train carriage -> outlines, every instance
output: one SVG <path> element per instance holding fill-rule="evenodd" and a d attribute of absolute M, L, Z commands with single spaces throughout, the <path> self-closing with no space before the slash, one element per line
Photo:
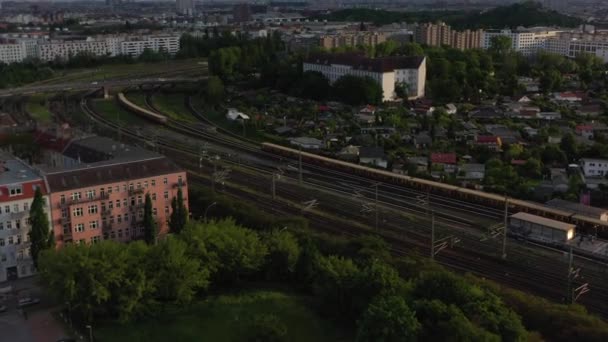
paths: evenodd
<path fill-rule="evenodd" d="M 119 104 L 129 111 L 133 112 L 143 118 L 149 120 L 162 124 L 166 124 L 168 120 L 166 116 L 153 112 L 144 108 L 142 108 L 131 102 L 126 98 L 122 92 L 118 94 L 118 98 Z"/>

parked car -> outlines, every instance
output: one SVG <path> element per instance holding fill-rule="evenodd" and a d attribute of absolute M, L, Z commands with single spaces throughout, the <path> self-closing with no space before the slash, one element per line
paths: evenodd
<path fill-rule="evenodd" d="M 25 297 L 20 299 L 19 298 L 18 305 L 20 307 L 24 307 L 37 304 L 41 301 L 37 298 Z"/>

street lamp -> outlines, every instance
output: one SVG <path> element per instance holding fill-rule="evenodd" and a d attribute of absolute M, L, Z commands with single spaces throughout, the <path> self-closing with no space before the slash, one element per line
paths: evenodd
<path fill-rule="evenodd" d="M 207 207 L 204 212 L 204 223 L 207 223 L 207 213 L 209 209 L 213 206 L 217 205 L 217 202 L 214 202 L 212 203 L 208 206 Z"/>
<path fill-rule="evenodd" d="M 92 342 L 93 342 L 93 330 L 92 325 L 86 325 L 86 327 L 89 331 L 89 339 L 90 337 L 89 341 Z"/>

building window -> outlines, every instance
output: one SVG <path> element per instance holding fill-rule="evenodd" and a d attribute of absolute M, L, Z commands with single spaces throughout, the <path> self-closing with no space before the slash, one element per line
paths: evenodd
<path fill-rule="evenodd" d="M 74 226 L 74 231 L 77 232 L 84 232 L 85 228 L 84 224 L 83 223 L 79 223 Z"/>
<path fill-rule="evenodd" d="M 64 235 L 68 235 L 70 232 L 69 224 L 64 224 L 63 227 L 63 231 Z"/>
<path fill-rule="evenodd" d="M 163 184 L 166 184 L 164 185 L 168 184 L 168 180 L 165 176 L 165 178 L 163 178 Z"/>
<path fill-rule="evenodd" d="M 127 190 L 127 186 L 125 183 L 123 186 L 123 192 L 126 192 Z"/>
<path fill-rule="evenodd" d="M 156 201 L 156 193 L 153 193 L 151 196 L 152 200 L 155 201 Z"/>
<path fill-rule="evenodd" d="M 88 190 L 86 193 L 87 199 L 93 199 L 95 196 L 95 190 Z"/>
<path fill-rule="evenodd" d="M 148 181 L 144 181 L 144 188 L 148 188 Z"/>
<path fill-rule="evenodd" d="M 182 185 L 182 176 L 180 176 L 182 175 L 178 176 L 178 184 L 181 185 Z"/>
<path fill-rule="evenodd" d="M 128 213 L 125 213 L 124 216 L 124 221 L 127 222 L 128 222 L 129 218 Z"/>
<path fill-rule="evenodd" d="M 98 227 L 98 221 L 90 221 L 89 224 L 89 228 L 92 229 L 97 229 Z"/>
<path fill-rule="evenodd" d="M 110 216 L 109 220 L 109 224 L 113 224 L 114 222 L 114 216 L 112 216 L 114 215 Z"/>
<path fill-rule="evenodd" d="M 168 199 L 169 197 L 168 191 L 164 191 L 164 199 Z"/>
<path fill-rule="evenodd" d="M 10 205 L 6 205 L 4 208 L 5 213 L 10 213 Z"/>
<path fill-rule="evenodd" d="M 7 221 L 6 224 L 6 229 L 8 230 L 12 229 L 12 221 Z"/>
<path fill-rule="evenodd" d="M 21 227 L 21 220 L 17 219 L 16 221 L 15 219 L 15 227 L 16 229 L 20 229 Z"/>
<path fill-rule="evenodd" d="M 110 194 L 112 194 L 113 190 L 112 192 L 112 186 L 109 186 L 107 189 L 107 193 Z"/>
<path fill-rule="evenodd" d="M 21 235 L 17 235 L 16 238 L 16 244 L 19 245 L 21 244 Z"/>
<path fill-rule="evenodd" d="M 137 198 L 137 202 L 138 204 L 142 204 L 143 202 L 143 200 L 142 195 L 138 195 Z"/>
<path fill-rule="evenodd" d="M 153 215 L 156 216 L 157 216 L 157 208 L 153 208 Z"/>
<path fill-rule="evenodd" d="M 76 217 L 84 216 L 83 215 L 83 208 L 81 207 L 77 207 L 79 208 L 74 208 L 73 212 L 73 216 Z"/>
<path fill-rule="evenodd" d="M 0 247 L 6 246 L 5 245 L 5 240 L 2 238 L 0 238 Z"/>
<path fill-rule="evenodd" d="M 168 215 L 169 213 L 169 207 L 167 206 L 166 205 L 164 209 L 165 215 Z"/>
<path fill-rule="evenodd" d="M 88 206 L 88 213 L 91 214 L 97 214 L 98 212 L 98 206 L 96 205 L 92 205 Z"/>
<path fill-rule="evenodd" d="M 79 192 L 76 192 L 72 193 L 71 197 L 72 201 L 76 201 L 81 199 L 81 193 Z"/>
<path fill-rule="evenodd" d="M 100 196 L 102 196 L 102 198 L 105 194 L 105 188 L 100 188 Z"/>
<path fill-rule="evenodd" d="M 109 210 L 113 209 L 113 203 L 114 202 L 110 201 L 108 203 L 108 209 L 111 209 Z"/>
<path fill-rule="evenodd" d="M 129 191 L 135 190 L 134 189 L 134 185 L 135 184 L 131 183 L 129 185 Z"/>
<path fill-rule="evenodd" d="M 152 187 L 156 186 L 156 182 L 155 179 L 152 179 L 151 181 L 151 185 Z"/>
<path fill-rule="evenodd" d="M 14 244 L 13 236 L 9 236 L 8 239 L 8 244 L 10 245 Z"/>
<path fill-rule="evenodd" d="M 138 182 L 137 185 L 137 189 L 141 189 L 142 188 L 141 183 L 142 182 Z"/>
<path fill-rule="evenodd" d="M 117 215 L 117 223 L 121 223 L 122 221 L 122 217 L 119 213 L 119 215 Z"/>
<path fill-rule="evenodd" d="M 123 207 L 125 207 L 126 209 L 127 205 L 127 198 L 124 198 L 123 201 Z"/>
<path fill-rule="evenodd" d="M 4 228 L 4 223 L 2 222 L 0 222 L 0 230 L 3 230 Z"/>
<path fill-rule="evenodd" d="M 66 200 L 65 195 L 60 195 L 60 204 L 62 204 L 62 205 L 66 203 Z"/>
<path fill-rule="evenodd" d="M 29 211 L 29 204 L 30 203 L 26 202 L 24 203 L 23 204 L 23 210 L 25 211 Z"/>
<path fill-rule="evenodd" d="M 95 236 L 91 237 L 91 243 L 98 243 L 99 241 L 99 236 Z"/>
<path fill-rule="evenodd" d="M 117 185 L 116 185 L 114 190 L 116 190 L 114 191 L 118 193 L 119 191 L 119 186 Z"/>
<path fill-rule="evenodd" d="M 21 186 L 17 186 L 19 187 L 14 187 L 10 188 L 9 193 L 11 197 L 13 196 L 17 196 L 22 194 L 22 190 Z"/>
<path fill-rule="evenodd" d="M 13 207 L 13 212 L 17 213 L 18 211 L 19 213 L 19 206 L 18 204 L 14 204 Z"/>

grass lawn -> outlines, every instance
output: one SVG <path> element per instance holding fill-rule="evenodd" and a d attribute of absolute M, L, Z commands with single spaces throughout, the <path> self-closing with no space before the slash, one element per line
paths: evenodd
<path fill-rule="evenodd" d="M 102 342 L 115 342 L 194 341 L 207 341 L 214 342 L 247 340 L 249 321 L 258 314 L 275 314 L 287 328 L 286 340 L 296 342 L 312 341 L 317 342 L 332 341 L 345 341 L 349 340 L 327 321 L 319 317 L 307 305 L 305 298 L 276 291 L 262 290 L 256 290 L 230 295 L 223 295 L 198 302 L 180 312 L 168 312 L 164 315 L 152 321 L 123 325 L 116 324 L 104 325 L 96 329 L 96 340 Z"/>
<path fill-rule="evenodd" d="M 172 94 L 154 93 L 151 98 L 151 102 L 155 107 L 157 109 L 164 114 L 173 119 L 185 122 L 195 122 L 196 118 L 192 116 L 185 104 L 185 94 Z"/>
<path fill-rule="evenodd" d="M 52 121 L 53 116 L 49 108 L 45 104 L 47 99 L 45 95 L 35 95 L 29 97 L 26 106 L 26 110 L 32 117 L 36 121 L 40 123 L 48 123 Z"/>
<path fill-rule="evenodd" d="M 114 98 L 109 99 L 98 99 L 93 101 L 93 106 L 99 113 L 103 115 L 109 120 L 115 123 L 119 122 L 123 126 L 132 126 L 130 125 L 140 126 L 150 124 L 150 122 L 120 107 Z"/>
<path fill-rule="evenodd" d="M 66 70 L 62 76 L 62 69 L 55 70 L 58 76 L 53 78 L 35 83 L 37 85 L 72 82 L 85 82 L 102 81 L 106 79 L 135 78 L 147 78 L 157 76 L 164 76 L 171 77 L 184 76 L 193 77 L 206 75 L 208 69 L 204 59 L 187 59 L 183 60 L 170 60 L 165 62 L 153 63 L 111 64 L 90 68 Z"/>

